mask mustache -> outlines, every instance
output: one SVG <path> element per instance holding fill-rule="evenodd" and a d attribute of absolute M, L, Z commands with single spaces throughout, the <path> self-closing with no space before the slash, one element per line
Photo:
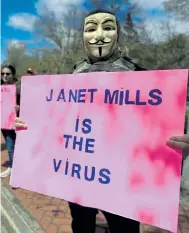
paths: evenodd
<path fill-rule="evenodd" d="M 92 45 L 98 44 L 100 41 L 100 43 L 107 44 L 111 42 L 111 39 L 106 37 L 106 38 L 103 39 L 105 40 L 96 40 L 95 38 L 91 39 L 88 43 Z"/>

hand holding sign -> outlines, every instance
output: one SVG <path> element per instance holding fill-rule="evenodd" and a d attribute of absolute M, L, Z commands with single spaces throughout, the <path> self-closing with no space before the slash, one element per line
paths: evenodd
<path fill-rule="evenodd" d="M 181 136 L 175 136 L 171 137 L 169 141 L 168 140 L 167 145 L 171 147 L 172 148 L 179 149 L 183 151 L 183 152 L 188 154 L 189 156 L 189 135 L 185 135 Z"/>
<path fill-rule="evenodd" d="M 15 120 L 15 128 L 18 132 L 18 130 L 23 130 L 27 129 L 27 126 L 23 120 L 22 120 L 18 117 L 16 117 Z"/>

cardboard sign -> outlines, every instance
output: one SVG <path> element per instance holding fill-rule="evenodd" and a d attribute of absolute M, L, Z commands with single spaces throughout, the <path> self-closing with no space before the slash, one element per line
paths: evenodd
<path fill-rule="evenodd" d="M 16 115 L 15 109 L 16 103 L 16 85 L 1 85 L 1 129 L 7 129 L 9 130 L 14 129 L 14 122 Z"/>
<path fill-rule="evenodd" d="M 170 149 L 165 143 L 172 136 L 183 135 L 184 127 L 188 70 L 172 70 L 170 71 L 154 71 L 107 73 L 94 73 L 67 75 L 28 77 L 22 79 L 21 117 L 29 127 L 26 131 L 18 131 L 12 177 L 12 185 L 18 187 L 74 202 L 84 206 L 97 208 L 145 223 L 157 226 L 177 233 L 181 165 L 182 157 L 181 152 Z"/>

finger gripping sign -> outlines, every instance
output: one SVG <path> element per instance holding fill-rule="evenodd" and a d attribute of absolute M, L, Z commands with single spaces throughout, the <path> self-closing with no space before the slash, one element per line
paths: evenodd
<path fill-rule="evenodd" d="M 161 71 L 124 72 L 114 73 L 94 73 L 67 75 L 28 77 L 22 78 L 21 118 L 25 120 L 29 128 L 25 131 L 18 131 L 12 177 L 12 185 L 51 196 L 64 199 L 84 206 L 96 208 L 175 232 L 177 232 L 181 164 L 182 157 L 181 151 L 173 150 L 166 145 L 166 141 L 173 135 L 182 135 L 184 131 L 185 108 L 186 100 L 188 70 L 183 70 Z"/>
<path fill-rule="evenodd" d="M 14 122 L 16 115 L 15 109 L 16 103 L 16 85 L 1 85 L 1 122 L 1 129 L 7 129 L 9 130 L 14 129 Z"/>

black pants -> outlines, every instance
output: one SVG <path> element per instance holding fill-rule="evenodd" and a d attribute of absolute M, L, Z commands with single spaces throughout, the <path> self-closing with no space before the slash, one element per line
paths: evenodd
<path fill-rule="evenodd" d="M 69 203 L 72 219 L 72 229 L 73 233 L 95 233 L 96 223 L 96 215 L 98 214 L 98 210 L 96 209 L 84 207 L 78 205 L 73 203 Z M 108 223 L 110 233 L 139 233 L 140 231 L 140 224 L 139 222 L 115 215 L 104 211 L 102 211 Z"/>

